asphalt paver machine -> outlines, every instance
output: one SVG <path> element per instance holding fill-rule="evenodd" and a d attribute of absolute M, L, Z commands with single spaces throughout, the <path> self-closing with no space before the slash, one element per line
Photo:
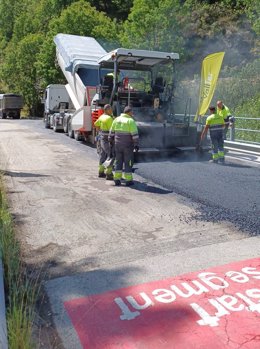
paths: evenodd
<path fill-rule="evenodd" d="M 107 103 L 111 104 L 115 115 L 119 115 L 124 109 L 125 105 L 130 105 L 133 110 L 134 118 L 138 127 L 140 138 L 140 149 L 144 151 L 153 150 L 174 149 L 178 148 L 195 147 L 198 137 L 197 126 L 190 123 L 190 117 L 185 110 L 185 106 L 183 115 L 175 115 L 175 101 L 174 97 L 175 85 L 175 63 L 179 58 L 179 54 L 175 53 L 119 48 L 106 54 L 98 60 L 99 66 L 100 84 L 95 97 L 92 102 L 93 106 L 101 108 Z M 104 74 L 104 70 L 109 73 Z"/>

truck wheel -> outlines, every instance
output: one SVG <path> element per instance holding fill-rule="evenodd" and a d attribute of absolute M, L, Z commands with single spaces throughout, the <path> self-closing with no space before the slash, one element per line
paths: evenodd
<path fill-rule="evenodd" d="M 70 138 L 74 138 L 74 130 L 72 130 L 71 123 L 71 118 L 68 123 L 68 134 Z"/>
<path fill-rule="evenodd" d="M 47 129 L 51 128 L 50 127 L 49 120 L 48 122 L 48 117 L 46 117 L 44 122 L 46 130 Z"/>
<path fill-rule="evenodd" d="M 75 131 L 74 132 L 74 137 L 76 141 L 82 141 L 83 139 L 81 134 L 79 133 L 81 132 Z"/>
<path fill-rule="evenodd" d="M 68 122 L 66 121 L 64 121 L 63 127 L 64 133 L 68 133 Z"/>
<path fill-rule="evenodd" d="M 6 113 L 3 113 L 2 115 L 2 119 L 6 119 L 7 117 Z"/>
<path fill-rule="evenodd" d="M 54 132 L 58 132 L 58 130 L 55 122 L 53 125 L 53 130 Z"/>

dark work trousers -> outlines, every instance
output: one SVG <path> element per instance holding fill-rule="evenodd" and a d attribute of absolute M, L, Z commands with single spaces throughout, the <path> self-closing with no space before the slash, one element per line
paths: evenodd
<path fill-rule="evenodd" d="M 124 165 L 124 176 L 126 181 L 130 181 L 133 179 L 132 172 L 133 162 L 134 158 L 133 151 L 133 145 L 127 146 L 123 145 L 115 144 L 115 155 L 116 159 L 115 164 L 115 172 L 114 179 L 117 180 L 121 180 L 122 176 L 123 167 Z"/>
<path fill-rule="evenodd" d="M 223 133 L 223 129 L 219 130 L 214 130 L 210 131 L 210 136 L 212 144 L 213 161 L 219 158 L 224 157 L 224 146 Z"/>
<path fill-rule="evenodd" d="M 109 142 L 107 137 L 101 137 L 100 143 L 99 162 L 99 173 L 104 173 L 105 169 L 104 163 L 108 157 L 110 157 L 112 154 Z M 111 162 L 109 166 L 106 167 L 106 173 L 107 175 L 112 174 L 113 163 Z"/>
<path fill-rule="evenodd" d="M 110 151 L 110 146 L 108 140 L 109 139 L 105 139 L 101 138 L 101 144 L 100 155 L 99 164 L 102 165 L 110 154 L 109 155 Z"/>

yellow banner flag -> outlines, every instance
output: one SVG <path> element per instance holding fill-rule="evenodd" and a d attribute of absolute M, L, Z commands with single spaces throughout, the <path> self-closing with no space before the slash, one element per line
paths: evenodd
<path fill-rule="evenodd" d="M 201 78 L 200 90 L 199 105 L 194 121 L 197 121 L 199 116 L 204 116 L 207 111 L 213 96 L 217 82 L 218 78 L 225 52 L 214 53 L 209 55 L 204 59 L 202 63 Z"/>

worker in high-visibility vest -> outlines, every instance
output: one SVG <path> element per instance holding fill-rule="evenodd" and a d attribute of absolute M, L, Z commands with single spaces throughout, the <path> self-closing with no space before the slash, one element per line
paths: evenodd
<path fill-rule="evenodd" d="M 95 121 L 94 126 L 99 130 L 100 142 L 101 147 L 99 155 L 99 166 L 98 177 L 106 177 L 107 180 L 113 180 L 112 165 L 109 166 L 105 169 L 104 163 L 107 158 L 110 157 L 112 150 L 111 148 L 108 140 L 109 132 L 113 122 L 113 114 L 111 105 L 107 104 L 104 107 L 104 113 Z"/>
<path fill-rule="evenodd" d="M 235 119 L 234 116 L 232 116 L 230 111 L 228 107 L 225 105 L 223 103 L 220 99 L 218 102 L 217 100 L 217 113 L 223 118 L 225 123 L 225 127 L 223 131 L 223 137 L 225 141 L 226 139 L 227 132 L 229 127 L 234 127 L 234 123 Z"/>
<path fill-rule="evenodd" d="M 223 163 L 224 161 L 224 144 L 223 133 L 225 125 L 223 117 L 216 113 L 216 108 L 213 106 L 209 108 L 209 110 L 211 115 L 207 117 L 206 122 L 206 124 L 202 132 L 201 137 L 201 143 L 207 133 L 209 129 L 212 146 L 212 159 L 214 163 L 219 163 L 217 162 Z"/>
<path fill-rule="evenodd" d="M 114 181 L 116 186 L 121 185 L 123 167 L 124 165 L 124 178 L 126 182 L 126 186 L 130 186 L 134 184 L 133 179 L 132 169 L 133 163 L 133 151 L 139 151 L 139 141 L 138 130 L 135 122 L 133 118 L 133 114 L 131 106 L 126 106 L 123 112 L 120 116 L 116 117 L 112 124 L 110 131 L 109 138 L 109 142 L 115 145 L 115 162 Z"/>

